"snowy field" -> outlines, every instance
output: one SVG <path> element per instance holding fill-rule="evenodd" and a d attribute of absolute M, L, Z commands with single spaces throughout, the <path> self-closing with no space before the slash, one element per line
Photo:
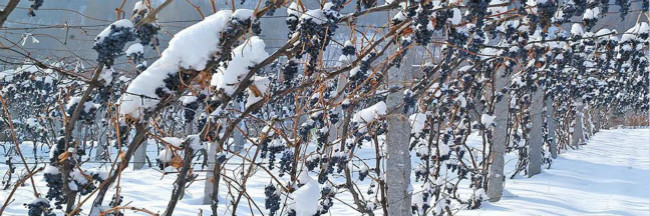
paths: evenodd
<path fill-rule="evenodd" d="M 498 203 L 484 202 L 479 210 L 466 210 L 456 211 L 457 215 L 614 215 L 648 215 L 650 206 L 649 200 L 650 130 L 646 129 L 617 129 L 598 132 L 581 150 L 574 150 L 561 154 L 553 163 L 551 168 L 532 178 L 520 176 L 506 181 L 505 197 Z M 141 207 L 157 212 L 164 210 L 171 193 L 172 184 L 177 174 L 164 174 L 157 169 L 152 168 L 138 171 L 126 169 L 120 183 L 125 205 Z M 201 205 L 203 191 L 204 177 L 202 172 L 199 180 L 191 184 L 175 210 L 174 215 L 190 216 L 208 215 L 210 211 L 209 205 Z M 33 199 L 30 187 L 21 187 L 14 196 L 12 201 L 4 215 L 25 215 L 27 211 L 23 204 Z M 248 194 L 258 202 L 259 208 L 263 209 L 264 197 L 263 185 L 269 182 L 262 174 L 250 180 Z M 335 200 L 331 215 L 356 215 L 355 211 Z M 246 209 L 242 206 L 237 215 L 260 215 L 255 206 Z M 43 195 L 47 190 L 42 175 L 36 175 L 37 187 Z M 515 155 L 507 155 L 506 171 L 512 171 L 516 162 Z M 0 201 L 4 202 L 10 190 L 0 191 Z M 0 173 L 4 173 L 8 167 L 1 165 Z M 141 215 L 126 210 L 126 215 Z M 352 197 L 336 196 L 345 201 Z M 109 167 L 104 166 L 95 168 L 103 171 Z M 91 207 L 87 204 L 82 208 L 87 210 Z M 416 192 L 419 185 L 414 182 Z M 231 215 L 227 212 L 220 212 L 224 215 Z M 220 210 L 227 211 L 225 205 Z M 64 215 L 58 210 L 58 215 Z M 32 150 L 27 148 L 26 153 Z"/>
<path fill-rule="evenodd" d="M 503 199 L 497 203 L 484 203 L 480 210 L 462 211 L 459 215 L 474 215 L 478 216 L 497 215 L 623 215 L 649 215 L 650 203 L 649 170 L 650 162 L 650 131 L 646 129 L 620 129 L 616 130 L 604 130 L 596 134 L 582 149 L 569 151 L 560 155 L 553 163 L 551 169 L 545 170 L 540 174 L 531 178 L 519 177 L 513 180 L 507 180 Z"/>

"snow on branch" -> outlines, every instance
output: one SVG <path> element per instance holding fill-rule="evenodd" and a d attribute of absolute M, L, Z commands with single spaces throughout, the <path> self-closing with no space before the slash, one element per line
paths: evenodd
<path fill-rule="evenodd" d="M 245 19 L 251 19 L 253 13 L 249 10 L 241 9 L 234 12 L 227 10 L 222 10 L 187 28 L 179 32 L 170 40 L 168 48 L 163 52 L 161 57 L 137 77 L 133 81 L 129 86 L 125 95 L 122 96 L 119 102 L 121 106 L 119 112 L 120 114 L 140 121 L 144 116 L 145 112 L 155 107 L 163 97 L 173 92 L 180 85 L 178 71 L 184 69 L 198 71 L 204 70 L 209 61 L 215 58 L 222 50 L 222 34 L 228 30 L 228 24 L 234 20 L 240 22 Z"/>

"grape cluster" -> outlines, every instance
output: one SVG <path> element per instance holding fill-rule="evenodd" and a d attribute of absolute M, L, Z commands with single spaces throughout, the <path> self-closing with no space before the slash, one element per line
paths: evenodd
<path fill-rule="evenodd" d="M 37 15 L 33 12 L 36 10 L 37 10 L 43 5 L 44 1 L 45 0 L 29 0 L 33 2 L 28 10 L 28 15 L 33 17 Z"/>
<path fill-rule="evenodd" d="M 207 96 L 204 94 L 200 94 L 197 98 L 197 99 L 189 103 L 185 104 L 184 105 L 184 110 L 183 115 L 185 122 L 185 123 L 189 123 L 194 120 L 196 113 L 199 108 L 200 104 L 204 101 Z"/>
<path fill-rule="evenodd" d="M 408 14 L 412 20 L 411 27 L 414 31 L 415 35 L 414 39 L 416 43 L 426 46 L 430 41 L 433 36 L 434 29 L 430 19 L 429 18 L 432 12 L 433 7 L 433 3 L 431 2 L 425 4 L 420 4 L 417 9 L 411 8 Z"/>
<path fill-rule="evenodd" d="M 117 26 L 111 23 L 110 27 L 110 33 L 102 38 L 103 37 L 97 37 L 93 48 L 98 54 L 97 61 L 101 62 L 105 64 L 110 67 L 114 64 L 114 59 L 123 54 L 123 50 L 126 43 L 130 42 L 135 40 L 135 33 L 133 32 L 133 28 L 121 26 Z"/>
<path fill-rule="evenodd" d="M 326 214 L 330 211 L 328 210 L 333 206 L 333 202 L 332 200 L 334 197 L 336 193 L 332 190 L 332 186 L 328 184 L 324 186 L 321 190 L 321 199 L 319 203 L 320 209 L 319 207 L 320 211 L 316 214 L 319 215 L 328 215 Z"/>
<path fill-rule="evenodd" d="M 537 2 L 537 10 L 539 18 L 539 22 L 540 26 L 542 29 L 546 29 L 548 27 L 552 25 L 551 20 L 555 14 L 558 9 L 558 6 L 557 1 L 546 1 L 542 3 Z"/>
<path fill-rule="evenodd" d="M 300 32 L 300 40 L 304 47 L 295 57 L 300 58 L 306 53 L 310 55 L 311 57 L 308 62 L 306 70 L 310 75 L 313 72 L 318 64 L 318 58 L 317 58 L 322 50 L 325 50 L 331 39 L 334 35 L 339 25 L 337 25 L 340 15 L 336 7 L 332 4 L 326 4 L 322 11 L 321 11 L 326 19 L 324 21 L 323 17 L 311 16 L 302 17 L 299 19 L 299 23 L 297 27 L 297 31 Z M 309 12 L 305 13 L 309 15 Z"/>
<path fill-rule="evenodd" d="M 356 7 L 355 7 L 357 11 L 360 11 L 365 8 L 366 9 L 368 9 L 376 6 L 377 4 L 377 0 L 357 0 L 356 3 Z"/>
<path fill-rule="evenodd" d="M 134 52 L 127 56 L 127 58 L 134 64 L 140 64 L 144 61 L 145 57 L 143 52 Z"/>
<path fill-rule="evenodd" d="M 341 152 L 336 152 L 330 157 L 324 157 L 321 161 L 321 163 L 325 163 L 327 164 L 327 168 L 326 172 L 330 174 L 333 174 L 335 170 L 334 168 L 335 166 L 337 167 L 336 171 L 337 173 L 341 173 L 347 164 L 349 160 L 347 156 Z M 323 184 L 328 180 L 328 175 L 324 174 L 326 175 L 319 175 L 318 183 Z"/>
<path fill-rule="evenodd" d="M 369 170 L 367 169 L 360 169 L 358 172 L 359 181 L 364 181 L 364 179 L 368 176 L 369 172 Z"/>
<path fill-rule="evenodd" d="M 296 81 L 295 82 L 295 78 L 298 72 L 298 62 L 297 64 L 294 60 L 290 60 L 285 63 L 285 64 L 282 69 L 283 80 L 283 84 L 287 87 L 290 87 L 294 85 Z"/>
<path fill-rule="evenodd" d="M 81 109 L 80 115 L 79 116 L 79 120 L 83 121 L 85 123 L 91 123 L 94 121 L 95 117 L 95 113 L 97 109 L 97 108 L 93 102 L 87 101 L 86 101 Z M 66 113 L 70 116 L 72 116 L 75 110 L 78 105 L 78 102 L 71 104 L 66 111 Z"/>
<path fill-rule="evenodd" d="M 52 208 L 51 208 L 48 200 L 40 198 L 37 198 L 37 200 L 27 203 L 23 204 L 28 208 L 28 216 L 56 216 L 56 214 L 52 212 Z"/>
<path fill-rule="evenodd" d="M 356 50 L 355 46 L 351 43 L 347 43 L 347 41 L 345 45 L 342 49 L 342 55 L 350 56 L 354 56 L 356 51 Z"/>
<path fill-rule="evenodd" d="M 260 155 L 261 158 L 265 158 L 268 156 L 269 161 L 268 168 L 272 170 L 275 166 L 274 163 L 276 158 L 276 154 L 284 151 L 286 148 L 284 144 L 279 138 L 273 139 L 270 137 L 265 137 L 261 144 L 262 147 Z"/>
<path fill-rule="evenodd" d="M 266 15 L 271 16 L 273 16 L 275 12 L 278 8 L 282 7 L 283 5 L 282 6 L 283 1 L 267 0 L 265 2 L 265 6 L 269 8 L 268 9 L 266 13 Z M 241 0 L 242 4 L 243 4 L 245 0 Z"/>
<path fill-rule="evenodd" d="M 63 193 L 63 188 L 62 175 L 59 173 L 44 173 L 44 178 L 47 184 L 46 185 L 48 188 L 47 195 L 46 193 L 46 198 L 50 200 L 54 200 L 55 202 L 54 204 L 56 209 L 62 209 L 62 204 L 64 204 L 64 201 L 67 200 L 67 196 Z"/>
<path fill-rule="evenodd" d="M 136 33 L 142 45 L 146 45 L 159 46 L 159 41 L 157 37 L 158 31 L 161 29 L 160 26 L 154 23 L 146 23 L 136 28 Z"/>
<path fill-rule="evenodd" d="M 627 15 L 629 11 L 630 7 L 631 4 L 629 0 L 616 0 L 615 2 L 619 7 L 620 17 L 624 20 Z M 647 4 L 647 1 L 646 2 Z"/>
<path fill-rule="evenodd" d="M 175 91 L 176 91 L 180 88 L 182 83 L 188 83 L 186 82 L 190 77 L 190 75 L 186 73 L 176 74 L 171 73 L 173 74 L 167 74 L 167 78 L 164 79 L 165 86 L 163 87 L 156 88 L 155 93 L 159 98 L 165 98 L 170 95 L 170 92 Z"/>
<path fill-rule="evenodd" d="M 117 206 L 121 205 L 121 204 L 123 200 L 123 196 L 120 195 L 117 199 L 116 201 L 116 196 L 112 196 L 111 200 L 109 204 L 109 206 Z"/>
<path fill-rule="evenodd" d="M 312 171 L 317 167 L 320 162 L 320 156 L 318 155 L 311 155 L 306 159 L 304 164 L 307 168 L 308 171 Z"/>
<path fill-rule="evenodd" d="M 142 45 L 145 46 L 150 44 L 153 46 L 158 46 L 159 42 L 157 36 L 159 30 L 161 30 L 160 26 L 155 23 L 145 23 L 135 29 L 135 32 Z M 133 11 L 135 17 L 134 19 L 134 23 L 138 23 L 142 21 L 148 14 L 148 8 L 143 8 L 145 9 Z"/>
<path fill-rule="evenodd" d="M 290 149 L 286 149 L 283 153 L 281 158 L 280 161 L 280 172 L 279 176 L 281 177 L 284 176 L 285 173 L 287 173 L 291 172 L 292 168 L 292 164 L 294 157 L 294 153 Z"/>
<path fill-rule="evenodd" d="M 371 52 L 365 57 L 361 60 L 358 66 L 350 71 L 350 76 L 348 77 L 350 85 L 351 90 L 355 89 L 360 85 L 367 79 L 369 75 L 370 67 L 372 61 L 376 56 L 377 54 L 375 52 Z M 368 82 L 365 85 L 361 87 L 362 92 L 363 91 L 368 90 L 369 86 Z"/>
<path fill-rule="evenodd" d="M 265 208 L 269 210 L 269 214 L 270 216 L 274 216 L 276 213 L 280 208 L 280 203 L 281 199 L 279 194 L 278 193 L 278 189 L 272 184 L 270 184 L 265 187 L 264 191 L 265 195 Z"/>
<path fill-rule="evenodd" d="M 401 64 L 402 60 L 406 55 L 408 51 L 408 47 L 412 44 L 411 36 L 404 36 L 401 41 L 400 46 L 397 51 L 395 56 L 392 61 L 392 64 L 396 66 L 397 68 L 401 67 Z"/>

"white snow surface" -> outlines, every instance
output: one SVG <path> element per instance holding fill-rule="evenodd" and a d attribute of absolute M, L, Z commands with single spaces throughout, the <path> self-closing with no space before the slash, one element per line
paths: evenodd
<path fill-rule="evenodd" d="M 650 163 L 650 138 L 648 129 L 618 129 L 616 130 L 603 130 L 595 135 L 580 150 L 571 150 L 558 156 L 554 161 L 550 169 L 544 169 L 542 173 L 531 178 L 519 177 L 515 179 L 507 179 L 503 198 L 498 203 L 484 203 L 479 210 L 462 210 L 458 215 L 468 216 L 541 215 L 648 215 L 650 207 L 649 167 Z M 515 162 L 509 162 L 505 171 L 511 170 Z"/>
<path fill-rule="evenodd" d="M 579 149 L 561 153 L 554 161 L 550 169 L 544 169 L 542 173 L 530 178 L 518 176 L 514 179 L 507 179 L 504 196 L 501 201 L 495 203 L 483 202 L 479 210 L 458 210 L 464 206 L 449 205 L 455 215 L 467 216 L 514 215 L 520 216 L 555 215 L 591 215 L 595 216 L 614 215 L 648 215 L 650 192 L 648 184 L 650 180 L 650 129 L 617 129 L 615 130 L 604 130 L 591 137 L 587 144 Z M 153 168 L 138 170 L 127 169 L 122 173 L 121 184 L 121 194 L 129 205 L 148 209 L 154 212 L 162 212 L 165 208 L 177 175 L 166 175 Z M 202 210 L 204 215 L 210 212 L 210 205 L 201 205 L 205 172 L 197 172 L 199 180 L 188 187 L 184 197 L 177 205 L 173 215 L 188 216 L 196 215 Z M 300 211 L 312 211 L 320 186 L 308 175 L 300 176 L 300 183 L 307 183 L 292 194 L 292 198 L 305 198 L 297 200 L 289 199 L 294 205 L 307 203 Z M 29 181 L 26 186 L 18 188 L 12 202 L 5 211 L 4 215 L 27 215 L 27 209 L 22 205 L 35 199 Z M 270 177 L 263 172 L 258 172 L 247 183 L 247 192 L 258 205 L 264 205 L 264 186 L 271 182 Z M 332 215 L 361 215 L 356 211 L 340 201 L 351 203 L 353 199 L 349 193 L 340 190 L 330 211 Z M 43 193 L 48 190 L 42 173 L 58 173 L 55 167 L 46 166 L 46 171 L 37 174 L 34 178 L 37 189 Z M 466 200 L 473 194 L 480 195 L 480 191 L 475 192 L 467 186 L 469 182 L 463 182 L 458 193 L 460 198 Z M 516 153 L 506 154 L 506 165 L 505 174 L 509 176 L 517 163 Z M 254 207 L 251 213 L 248 204 L 241 202 L 236 215 L 263 215 Z M 220 194 L 219 215 L 229 215 L 227 203 L 231 202 L 227 195 Z M 375 155 L 374 149 L 365 144 L 356 155 L 363 158 Z M 468 138 L 468 146 L 480 146 L 481 138 L 476 132 Z M 94 163 L 86 163 L 83 168 L 105 172 L 109 170 L 110 166 L 99 167 Z M 412 181 L 414 194 L 422 190 L 422 183 Z M 156 158 L 157 154 L 154 146 L 149 146 L 147 151 L 150 158 Z M 368 190 L 369 181 L 357 182 L 362 191 Z M 0 190 L 0 200 L 5 200 L 11 190 Z M 30 149 L 34 146 L 29 142 L 22 142 L 21 149 Z M 87 201 L 82 207 L 87 215 L 91 203 Z M 123 211 L 127 215 L 148 215 L 131 211 Z M 171 155 L 161 151 L 163 160 L 169 160 Z M 0 163 L 0 174 L 9 168 L 5 165 Z M 412 154 L 413 168 L 419 159 Z M 26 157 L 31 158 L 32 151 L 23 151 Z M 333 179 L 335 184 L 345 183 L 342 179 Z M 359 169 L 352 167 L 354 180 Z M 233 161 L 232 169 L 242 164 Z M 58 215 L 64 215 L 61 210 L 53 210 Z M 289 182 L 286 174 L 280 181 Z M 20 171 L 18 159 L 14 157 L 14 161 Z M 113 187 L 107 196 L 115 195 Z M 382 215 L 381 210 L 375 210 L 375 215 Z M 446 182 L 439 180 L 434 184 L 441 185 Z M 41 154 L 46 155 L 48 150 L 46 146 Z M 219 191 L 227 191 L 226 187 L 222 186 Z M 5 161 L 4 155 L 0 155 L 0 161 Z M 431 205 L 433 209 L 444 205 Z M 264 215 L 269 215 L 261 206 Z M 379 139 L 382 143 L 384 138 L 380 135 Z M 314 196 L 301 195 L 303 192 Z M 117 149 L 111 149 L 112 155 Z M 358 166 L 364 163 L 356 162 Z M 317 175 L 312 171 L 311 176 Z"/>

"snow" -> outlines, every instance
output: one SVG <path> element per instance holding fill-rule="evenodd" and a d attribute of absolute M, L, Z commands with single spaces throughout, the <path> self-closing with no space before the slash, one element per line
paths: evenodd
<path fill-rule="evenodd" d="M 76 106 L 79 102 L 81 99 L 81 97 L 75 96 L 76 97 L 71 97 L 67 104 L 66 105 L 66 110 L 75 109 L 76 109 Z M 86 101 L 84 104 L 84 112 L 89 113 L 92 108 L 98 108 L 100 105 L 94 103 L 90 101 Z M 74 105 L 75 107 L 73 107 Z"/>
<path fill-rule="evenodd" d="M 583 148 L 576 150 L 571 150 L 558 156 L 550 169 L 545 169 L 542 173 L 531 178 L 506 179 L 506 191 L 501 201 L 494 203 L 485 203 L 477 210 L 463 210 L 457 215 L 479 215 L 483 216 L 498 215 L 630 215 L 647 215 L 650 207 L 650 189 L 648 185 L 650 160 L 650 138 L 648 129 L 619 129 L 615 130 L 604 130 L 594 135 Z M 510 162 L 506 167 L 506 171 L 513 169 L 515 162 Z"/>
<path fill-rule="evenodd" d="M 160 151 L 158 157 L 157 155 L 157 159 L 164 163 L 166 162 L 170 162 L 172 158 L 173 154 L 172 150 L 168 149 L 170 148 L 166 148 Z"/>
<path fill-rule="evenodd" d="M 183 105 L 187 105 L 196 101 L 198 98 L 197 96 L 189 95 L 184 95 L 186 96 L 181 96 L 179 99 Z"/>
<path fill-rule="evenodd" d="M 10 69 L 0 72 L 0 80 L 2 80 L 6 82 L 11 82 L 13 79 L 14 74 L 14 70 L 13 69 Z"/>
<path fill-rule="evenodd" d="M 85 184 L 89 182 L 88 181 L 85 177 L 78 169 L 74 169 L 74 170 L 70 172 L 70 177 L 77 182 L 81 184 Z"/>
<path fill-rule="evenodd" d="M 99 76 L 100 80 L 104 80 L 106 84 L 107 83 L 111 83 L 113 79 L 113 73 L 115 72 L 113 68 L 108 68 L 105 66 L 104 66 L 101 71 Z"/>
<path fill-rule="evenodd" d="M 647 183 L 650 179 L 649 170 L 650 162 L 650 129 L 617 129 L 615 130 L 604 130 L 596 134 L 580 150 L 570 150 L 561 154 L 553 162 L 552 167 L 531 178 L 519 177 L 507 179 L 505 195 L 498 203 L 483 202 L 479 210 L 460 210 L 456 215 L 469 216 L 514 215 L 646 215 L 649 207 L 650 189 Z M 176 175 L 165 175 L 154 168 L 140 170 L 125 169 L 121 179 L 121 194 L 130 206 L 135 206 L 158 212 L 164 211 L 168 201 L 161 201 L 161 197 L 170 197 Z M 187 188 L 185 196 L 177 205 L 174 215 L 196 215 L 202 209 L 204 216 L 211 206 L 201 204 L 204 181 L 198 180 Z M 313 211 L 315 200 L 320 196 L 319 185 L 308 175 L 299 175 L 299 183 L 307 183 L 294 192 L 288 202 L 307 212 Z M 247 185 L 247 192 L 256 203 L 263 205 L 265 197 L 263 187 L 270 183 L 270 177 L 263 172 L 256 172 Z M 35 199 L 30 187 L 20 187 L 13 196 L 15 200 L 5 211 L 5 215 L 27 215 L 27 210 L 22 204 Z M 341 202 L 351 203 L 353 199 L 349 193 L 339 191 L 330 210 L 332 215 L 359 215 L 357 211 Z M 47 191 L 46 183 L 43 179 L 43 173 L 58 173 L 57 168 L 46 165 L 46 170 L 37 174 L 34 178 L 38 191 Z M 516 152 L 506 155 L 506 175 L 510 175 L 517 163 Z M 219 215 L 230 215 L 228 204 L 231 200 L 225 195 L 220 197 Z M 477 191 L 467 188 L 461 188 L 458 193 L 460 199 L 466 200 L 471 196 L 481 195 L 482 191 Z M 362 148 L 356 153 L 358 157 L 369 157 L 375 155 L 374 148 Z M 247 206 L 240 206 L 237 215 L 263 215 L 253 208 L 253 212 L 249 212 Z M 480 145 L 481 136 L 474 132 L 468 139 L 468 145 Z M 448 205 L 442 200 L 431 207 L 433 211 L 441 210 Z M 165 157 L 163 161 L 171 161 L 171 150 L 166 150 L 159 153 Z M 156 148 L 148 148 L 149 158 L 156 158 Z M 412 182 L 415 194 L 422 188 L 421 183 Z M 434 185 L 443 185 L 450 182 L 439 177 Z M 358 182 L 358 186 L 364 191 L 368 186 L 368 181 Z M 442 153 L 450 151 L 448 145 L 440 145 Z M 0 197 L 7 197 L 10 190 L 0 191 Z M 0 163 L 0 173 L 4 173 L 8 167 Z M 462 206 L 449 205 L 454 213 Z M 205 172 L 197 172 L 200 176 L 196 179 L 205 179 Z M 95 168 L 102 171 L 108 171 L 110 166 Z M 90 209 L 91 202 L 87 202 L 81 208 Z M 22 144 L 22 149 L 31 149 L 32 146 Z M 82 166 L 99 166 L 92 162 Z M 31 151 L 24 151 L 25 156 L 30 157 Z M 375 211 L 376 216 L 382 214 L 380 209 Z M 219 190 L 228 191 L 225 184 Z M 232 170 L 242 164 L 234 163 Z M 61 210 L 54 210 L 58 215 L 62 215 Z M 312 160 L 320 155 L 310 155 Z M 6 159 L 0 154 L 0 161 Z M 288 178 L 280 180 L 288 183 Z M 309 205 L 299 207 L 304 202 Z M 345 182 L 332 182 L 341 185 Z M 113 196 L 112 191 L 106 196 Z M 126 214 L 130 215 L 146 215 L 144 214 Z M 414 162 L 420 161 L 415 157 Z M 315 196 L 299 195 L 310 194 Z M 44 153 L 48 151 L 46 146 Z"/>
<path fill-rule="evenodd" d="M 604 28 L 596 32 L 595 36 L 597 37 L 600 36 L 608 35 L 612 33 L 613 32 L 608 29 Z"/>
<path fill-rule="evenodd" d="M 203 70 L 210 59 L 214 57 L 220 49 L 220 34 L 225 28 L 231 18 L 232 12 L 228 10 L 222 10 L 177 33 L 169 42 L 168 48 L 162 53 L 161 57 L 152 64 L 138 76 L 134 79 L 127 89 L 127 93 L 122 96 L 120 100 L 120 108 L 119 113 L 137 119 L 142 119 L 144 111 L 153 108 L 158 102 L 159 97 L 155 93 L 157 88 L 165 88 L 164 80 L 170 75 L 177 73 L 180 68 L 198 70 Z M 237 12 L 245 9 L 240 9 L 234 14 L 244 14 L 247 12 Z"/>
<path fill-rule="evenodd" d="M 409 118 L 411 126 L 411 134 L 417 134 L 421 132 L 425 125 L 426 121 L 427 114 L 421 113 L 414 113 L 416 114 L 412 114 Z"/>
<path fill-rule="evenodd" d="M 44 173 L 53 174 L 58 174 L 59 172 L 58 168 L 54 166 L 52 166 L 48 164 L 49 165 L 46 165 L 43 171 Z"/>
<path fill-rule="evenodd" d="M 287 9 L 287 13 L 288 15 L 292 15 L 298 17 L 299 17 L 301 12 L 302 12 L 299 8 L 298 4 L 296 2 L 292 2 L 288 8 Z"/>
<path fill-rule="evenodd" d="M 481 119 L 482 124 L 486 126 L 489 126 L 493 124 L 496 117 L 497 116 L 485 114 L 482 114 Z"/>
<path fill-rule="evenodd" d="M 229 95 L 233 94 L 238 85 L 237 85 L 250 70 L 250 68 L 261 62 L 270 55 L 265 50 L 266 45 L 263 40 L 256 36 L 255 36 L 248 39 L 248 40 L 237 47 L 232 51 L 232 60 L 229 62 L 227 67 L 219 67 L 218 72 L 214 74 L 211 81 L 211 85 L 222 91 L 224 93 Z"/>
<path fill-rule="evenodd" d="M 592 9 L 587 9 L 584 14 L 583 17 L 583 19 L 587 20 L 590 19 L 594 19 L 598 17 L 600 12 L 598 7 L 596 7 Z"/>
<path fill-rule="evenodd" d="M 571 28 L 571 34 L 575 36 L 577 35 L 581 35 L 584 34 L 584 31 L 581 25 L 577 23 L 574 23 Z"/>
<path fill-rule="evenodd" d="M 639 33 L 643 33 L 648 34 L 650 31 L 650 27 L 647 22 L 641 22 L 639 25 L 638 23 L 639 27 Z"/>
<path fill-rule="evenodd" d="M 460 9 L 456 8 L 452 8 L 453 16 L 450 18 L 448 18 L 452 25 L 457 25 L 461 23 L 462 15 Z"/>
<path fill-rule="evenodd" d="M 33 205 L 39 203 L 49 203 L 49 200 L 43 197 L 38 197 L 40 198 L 34 198 L 34 199 L 30 201 L 25 203 L 25 204 L 29 205 Z"/>
<path fill-rule="evenodd" d="M 171 145 L 176 147 L 180 147 L 181 145 L 184 141 L 183 139 L 175 137 L 166 137 L 162 138 L 163 141 Z"/>
<path fill-rule="evenodd" d="M 135 3 L 133 9 L 133 11 L 140 11 L 146 9 L 146 7 L 143 3 L 142 1 L 139 1 Z"/>
<path fill-rule="evenodd" d="M 293 191 L 293 196 L 295 203 L 294 208 L 296 212 L 296 216 L 312 216 L 317 212 L 318 208 L 318 200 L 320 196 L 320 190 L 318 182 L 312 179 L 307 173 L 307 171 L 303 171 L 300 176 L 300 180 L 303 185 L 294 192 Z"/>
<path fill-rule="evenodd" d="M 353 122 L 361 123 L 365 122 L 369 122 L 378 118 L 381 116 L 386 115 L 386 106 L 385 102 L 381 101 L 374 105 L 359 111 L 355 113 L 352 119 Z"/>
<path fill-rule="evenodd" d="M 133 54 L 145 53 L 144 52 L 144 48 L 142 44 L 138 43 L 133 43 L 135 44 L 130 45 L 125 52 L 126 55 L 129 56 Z"/>
<path fill-rule="evenodd" d="M 103 30 L 96 36 L 95 43 L 102 43 L 105 37 L 109 36 L 110 33 L 112 28 L 124 27 L 125 28 L 133 28 L 134 26 L 132 22 L 130 20 L 126 19 L 123 19 L 116 21 L 107 27 Z"/>
<path fill-rule="evenodd" d="M 253 10 L 243 9 L 238 9 L 240 10 L 236 10 L 233 14 L 232 17 L 238 20 L 245 20 L 253 18 L 254 12 Z"/>
<path fill-rule="evenodd" d="M 328 20 L 327 19 L 323 11 L 324 10 L 316 9 L 314 10 L 309 10 L 305 13 L 301 15 L 299 19 L 302 21 L 305 20 L 311 20 L 311 22 L 312 22 L 319 25 L 324 23 Z"/>

